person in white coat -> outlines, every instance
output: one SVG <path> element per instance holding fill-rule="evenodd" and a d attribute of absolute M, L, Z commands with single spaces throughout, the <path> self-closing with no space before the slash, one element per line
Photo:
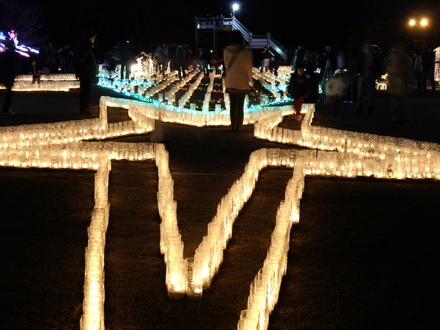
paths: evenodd
<path fill-rule="evenodd" d="M 250 81 L 252 77 L 253 58 L 252 53 L 249 47 L 244 46 L 244 40 L 240 31 L 236 30 L 231 32 L 230 39 L 230 45 L 225 48 L 223 56 L 226 73 L 226 93 L 228 93 L 230 98 L 230 110 L 231 126 L 232 130 L 236 132 L 240 131 L 243 125 L 244 113 L 244 101 L 246 94 L 250 93 L 251 91 Z"/>

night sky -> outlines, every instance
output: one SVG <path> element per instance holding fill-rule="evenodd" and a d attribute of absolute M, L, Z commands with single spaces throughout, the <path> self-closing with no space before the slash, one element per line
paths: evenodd
<path fill-rule="evenodd" d="M 42 0 L 38 1 L 22 0 L 0 0 L 2 21 L 0 22 L 2 31 L 10 20 L 10 8 L 20 8 L 22 16 L 29 12 L 24 22 L 14 23 L 22 38 L 31 43 L 52 42 L 60 47 L 64 44 L 73 44 L 83 29 L 94 29 L 98 34 L 97 45 L 103 49 L 108 48 L 122 40 L 132 40 L 139 50 L 150 52 L 161 42 L 174 42 L 195 44 L 195 35 L 194 20 L 196 16 L 231 16 L 232 1 L 180 0 L 137 1 L 93 0 Z M 433 18 L 440 16 L 440 1 L 423 0 L 418 2 L 401 0 L 397 6 L 395 1 L 390 0 L 290 1 L 282 0 L 258 1 L 245 0 L 237 1 L 241 7 L 236 13 L 237 19 L 253 34 L 270 34 L 285 47 L 294 47 L 301 43 L 310 49 L 321 50 L 327 44 L 331 44 L 338 48 L 346 48 L 348 44 L 355 45 L 366 38 L 373 38 L 378 44 L 382 44 L 386 47 L 395 40 L 405 35 L 406 31 L 405 22 L 411 13 L 430 13 Z M 38 25 L 39 29 L 29 28 L 30 23 Z"/>

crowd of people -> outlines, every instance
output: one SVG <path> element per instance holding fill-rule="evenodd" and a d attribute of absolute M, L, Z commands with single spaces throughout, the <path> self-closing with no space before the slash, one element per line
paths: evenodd
<path fill-rule="evenodd" d="M 437 88 L 437 83 L 435 79 L 435 55 L 431 46 L 423 49 L 411 50 L 408 44 L 404 42 L 396 42 L 394 46 L 383 52 L 381 48 L 371 40 L 365 39 L 359 50 L 354 52 L 348 57 L 341 53 L 334 52 L 331 46 L 327 45 L 321 53 L 306 50 L 303 45 L 297 46 L 293 53 L 291 64 L 293 72 L 289 89 L 289 94 L 295 99 L 294 104 L 298 120 L 301 120 L 299 100 L 313 103 L 321 100 L 331 103 L 339 101 L 353 103 L 355 104 L 355 114 L 360 115 L 365 112 L 369 115 L 374 115 L 375 100 L 377 88 L 377 83 L 383 80 L 391 101 L 392 122 L 401 123 L 401 110 L 403 97 L 407 95 L 409 85 L 415 82 L 417 86 L 417 92 L 424 93 L 428 91 L 435 93 Z M 318 89 L 323 93 L 317 94 Z M 428 90 L 428 81 L 430 86 Z"/>
<path fill-rule="evenodd" d="M 435 80 L 435 59 L 433 48 L 418 49 L 411 51 L 405 43 L 399 43 L 385 52 L 371 40 L 364 40 L 360 49 L 348 55 L 335 51 L 330 45 L 326 45 L 321 52 L 309 50 L 303 45 L 298 45 L 290 55 L 289 62 L 283 61 L 278 53 L 269 47 L 265 47 L 259 52 L 249 49 L 242 37 L 232 30 L 231 40 L 245 47 L 250 55 L 251 67 L 258 67 L 261 72 L 270 72 L 276 75 L 281 64 L 290 65 L 292 73 L 287 93 L 293 98 L 298 120 L 302 120 L 301 107 L 303 102 L 314 103 L 320 101 L 332 102 L 343 101 L 355 104 L 355 113 L 359 115 L 364 112 L 373 116 L 377 81 L 382 79 L 386 73 L 386 85 L 389 93 L 392 97 L 393 121 L 399 122 L 399 110 L 402 96 L 406 95 L 408 84 L 414 81 L 417 85 L 417 91 L 421 93 L 429 91 L 435 93 L 437 84 Z M 132 79 L 130 68 L 137 61 L 150 61 L 156 74 L 164 74 L 169 71 L 177 71 L 179 79 L 185 78 L 188 68 L 198 68 L 207 76 L 211 69 L 217 70 L 223 66 L 228 67 L 227 62 L 231 56 L 227 51 L 199 47 L 195 51 L 187 44 L 159 44 L 153 52 L 139 51 L 131 41 L 123 40 L 104 53 L 102 64 L 105 69 L 112 71 L 120 64 L 120 79 Z M 49 42 L 41 47 L 38 55 L 31 58 L 24 71 L 34 75 L 33 83 L 38 83 L 40 75 L 58 73 L 75 73 L 81 82 L 80 113 L 89 114 L 88 99 L 90 92 L 90 86 L 96 73 L 97 61 L 94 54 L 94 33 L 88 32 L 74 48 L 68 45 L 60 48 Z M 9 113 L 10 95 L 3 107 L 3 112 Z M 230 76 L 226 81 L 230 91 L 234 89 Z"/>

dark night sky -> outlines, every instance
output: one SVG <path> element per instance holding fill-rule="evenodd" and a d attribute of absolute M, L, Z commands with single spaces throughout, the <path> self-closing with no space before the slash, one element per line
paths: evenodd
<path fill-rule="evenodd" d="M 37 34 L 42 40 L 55 42 L 58 46 L 75 41 L 81 30 L 92 27 L 98 34 L 97 44 L 104 48 L 110 47 L 120 40 L 131 39 L 140 50 L 152 51 L 159 42 L 185 42 L 193 45 L 195 41 L 194 20 L 195 16 L 220 15 L 230 18 L 232 1 L 183 0 L 170 0 L 142 1 L 124 0 L 120 1 L 110 0 L 41 0 L 37 1 L 23 0 L 0 0 L 0 4 L 32 4 L 34 11 L 40 15 L 42 28 Z M 375 39 L 378 43 L 388 43 L 405 34 L 405 20 L 414 11 L 416 6 L 422 11 L 437 12 L 433 17 L 439 17 L 440 5 L 438 1 L 429 0 L 415 1 L 401 0 L 397 6 L 395 0 L 350 0 L 330 1 L 326 0 L 300 1 L 272 0 L 268 1 L 254 0 L 238 1 L 241 6 L 235 17 L 253 34 L 264 34 L 269 33 L 285 47 L 293 47 L 300 43 L 304 43 L 308 49 L 320 50 L 328 43 L 341 47 L 358 42 L 367 37 Z"/>

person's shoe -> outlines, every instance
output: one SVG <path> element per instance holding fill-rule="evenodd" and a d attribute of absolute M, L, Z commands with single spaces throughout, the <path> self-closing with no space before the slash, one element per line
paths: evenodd
<path fill-rule="evenodd" d="M 15 112 L 14 112 L 10 110 L 7 112 L 3 112 L 0 114 L 5 115 L 15 115 Z"/>
<path fill-rule="evenodd" d="M 79 112 L 82 114 L 91 115 L 94 113 L 88 109 L 90 108 L 88 108 Z"/>

